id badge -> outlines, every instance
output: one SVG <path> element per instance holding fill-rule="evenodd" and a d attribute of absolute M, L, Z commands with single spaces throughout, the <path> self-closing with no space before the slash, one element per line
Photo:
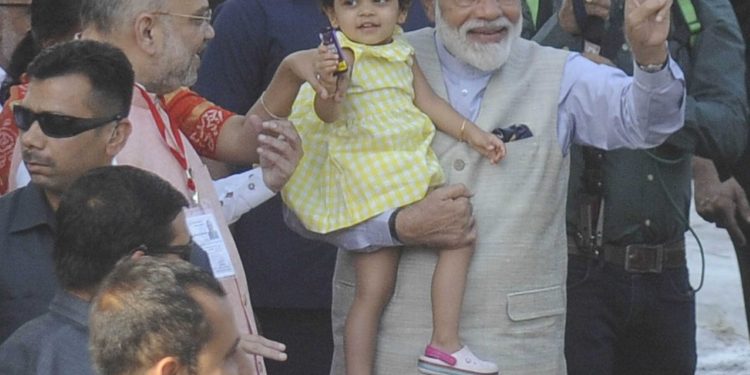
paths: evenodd
<path fill-rule="evenodd" d="M 225 244 L 224 239 L 214 213 L 211 208 L 203 206 L 198 206 L 185 209 L 186 222 L 193 241 L 201 247 L 208 255 L 211 265 L 214 277 L 218 279 L 234 276 L 235 272 L 232 262 Z"/>

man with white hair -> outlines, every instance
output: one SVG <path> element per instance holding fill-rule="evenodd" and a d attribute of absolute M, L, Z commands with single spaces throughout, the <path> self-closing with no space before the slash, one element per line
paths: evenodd
<path fill-rule="evenodd" d="M 522 21 L 520 0 L 424 0 L 428 13 L 436 16 L 436 26 L 407 34 L 430 85 L 458 111 L 484 129 L 508 132 L 521 128 L 531 130 L 508 144 L 508 155 L 500 165 L 485 164 L 469 147 L 439 132 L 432 143 L 451 185 L 432 191 L 423 200 L 401 210 L 390 211 L 330 238 L 342 248 L 364 250 L 404 244 L 395 292 L 381 320 L 374 374 L 412 374 L 431 334 L 430 284 L 437 257 L 431 249 L 457 247 L 476 240 L 476 248 L 468 276 L 461 323 L 462 340 L 480 357 L 497 362 L 503 374 L 533 373 L 552 374 L 564 373 L 565 274 L 566 266 L 565 203 L 569 163 L 568 150 L 572 143 L 591 145 L 605 149 L 654 147 L 682 126 L 685 85 L 681 69 L 670 59 L 665 44 L 670 25 L 668 15 L 672 0 L 628 0 L 626 32 L 637 66 L 634 78 L 609 67 L 596 65 L 580 55 L 543 47 L 520 38 Z M 354 293 L 354 276 L 351 253 L 340 251 L 334 281 L 333 321 L 336 346 L 332 374 L 344 374 L 343 327 Z M 467 374 L 450 366 L 452 353 L 433 356 L 427 352 L 420 360 L 419 371 L 430 374 Z M 586 7 L 597 7 L 600 0 L 589 0 Z"/>

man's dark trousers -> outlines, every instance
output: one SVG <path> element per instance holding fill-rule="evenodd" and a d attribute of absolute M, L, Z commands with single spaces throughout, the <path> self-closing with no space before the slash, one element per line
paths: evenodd
<path fill-rule="evenodd" d="M 565 352 L 569 375 L 590 374 L 602 375 L 613 374 L 631 374 L 635 375 L 654 374 L 666 375 L 675 374 L 694 374 L 696 365 L 695 322 L 695 300 L 693 290 L 689 283 L 687 267 L 664 269 L 662 273 L 628 273 L 620 266 L 581 256 L 569 255 L 568 282 L 567 321 L 565 339 Z"/>

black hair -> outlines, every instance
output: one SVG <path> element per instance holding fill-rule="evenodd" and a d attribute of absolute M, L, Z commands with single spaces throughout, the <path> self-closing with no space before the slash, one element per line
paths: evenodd
<path fill-rule="evenodd" d="M 41 80 L 68 75 L 77 74 L 87 77 L 92 87 L 91 109 L 101 116 L 111 116 L 117 114 L 128 116 L 131 103 L 134 81 L 134 72 L 128 59 L 122 51 L 115 47 L 108 44 L 94 41 L 76 40 L 59 44 L 42 51 L 29 65 L 27 73 L 30 80 L 37 79 Z"/>
<path fill-rule="evenodd" d="M 32 60 L 40 53 L 42 49 L 56 43 L 72 39 L 75 33 L 80 30 L 80 18 L 81 0 L 33 0 L 29 7 L 31 29 L 16 46 L 11 56 L 7 72 L 7 76 L 0 90 L 0 102 L 8 98 L 10 86 L 21 84 L 21 77 Z"/>
<path fill-rule="evenodd" d="M 319 0 L 322 9 L 330 9 L 334 7 L 334 4 L 335 0 Z M 412 1 L 410 0 L 398 0 L 399 4 L 399 9 L 403 11 L 408 10 L 410 6 Z"/>
<path fill-rule="evenodd" d="M 12 53 L 6 72 L 6 76 L 0 88 L 0 102 L 4 102 L 10 97 L 10 88 L 21 83 L 21 76 L 27 69 L 29 62 L 39 53 L 39 49 L 35 44 L 31 32 L 29 30 L 16 46 Z"/>
<path fill-rule="evenodd" d="M 170 356 L 176 357 L 181 365 L 186 366 L 191 374 L 195 374 L 198 354 L 211 338 L 211 327 L 201 306 L 194 295 L 197 289 L 218 297 L 224 297 L 225 293 L 218 282 L 209 274 L 184 261 L 144 257 L 140 259 L 123 259 L 104 281 L 92 306 L 90 322 L 90 350 L 97 373 L 104 375 L 122 375 L 139 373 L 152 366 L 161 359 Z"/>
<path fill-rule="evenodd" d="M 108 166 L 91 170 L 75 181 L 62 197 L 56 215 L 58 224 L 53 255 L 56 274 L 63 288 L 75 290 L 93 290 L 122 257 L 128 255 L 141 244 L 151 248 L 165 248 L 173 239 L 172 222 L 188 203 L 185 197 L 167 182 L 154 174 L 131 166 Z"/>
<path fill-rule="evenodd" d="M 32 0 L 30 7 L 31 30 L 34 40 L 43 47 L 49 46 L 52 43 L 69 40 L 80 30 L 80 18 L 81 0 Z"/>

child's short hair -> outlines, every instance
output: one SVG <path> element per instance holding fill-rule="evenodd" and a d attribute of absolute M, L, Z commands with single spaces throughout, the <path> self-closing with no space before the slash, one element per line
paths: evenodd
<path fill-rule="evenodd" d="M 323 9 L 328 9 L 333 8 L 335 0 L 320 0 L 320 4 Z M 398 0 L 400 10 L 405 11 L 403 10 L 408 10 L 410 6 L 412 1 L 410 0 Z"/>

